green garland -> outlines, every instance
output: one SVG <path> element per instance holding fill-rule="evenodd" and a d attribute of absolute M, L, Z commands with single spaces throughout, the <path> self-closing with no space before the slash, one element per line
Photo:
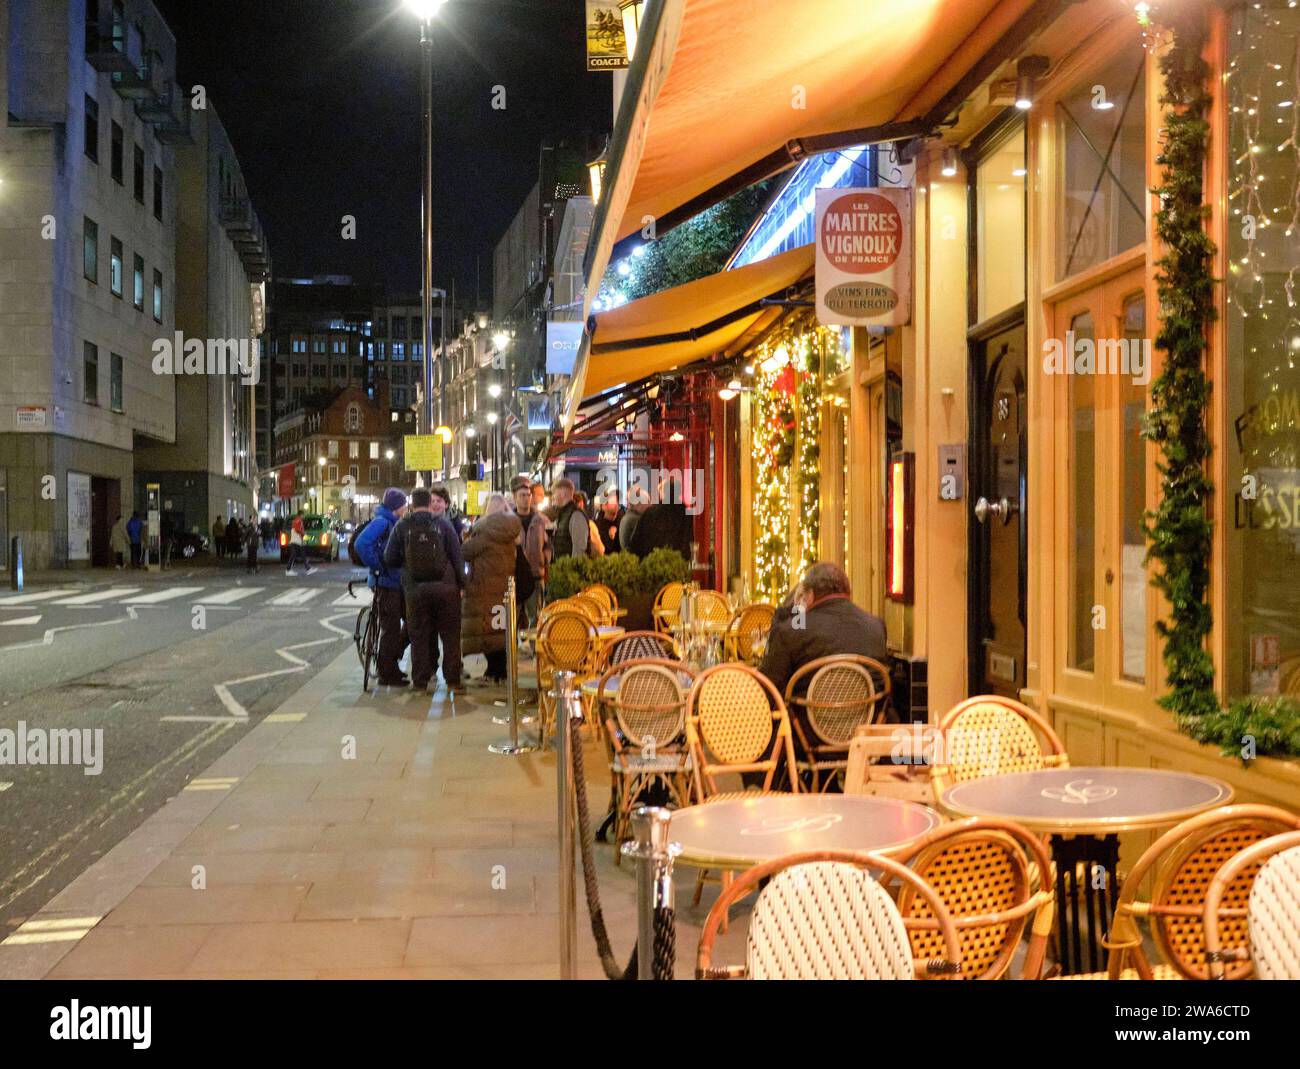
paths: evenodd
<path fill-rule="evenodd" d="M 1155 227 L 1166 252 L 1157 263 L 1161 328 L 1154 344 L 1167 354 L 1163 370 L 1151 387 L 1152 405 L 1143 434 L 1160 447 L 1161 505 L 1147 516 L 1148 557 L 1162 566 L 1151 582 L 1168 599 L 1170 617 L 1157 623 L 1170 690 L 1159 702 L 1174 713 L 1181 728 L 1192 733 L 1196 718 L 1218 713 L 1220 707 L 1214 691 L 1214 665 L 1205 644 L 1213 625 L 1208 596 L 1212 535 L 1207 505 L 1213 487 L 1206 471 L 1210 448 L 1206 419 L 1210 388 L 1204 369 L 1207 329 L 1215 318 L 1211 265 L 1216 248 L 1204 229 L 1207 210 L 1203 200 L 1203 178 L 1209 130 L 1205 115 L 1212 99 L 1207 87 L 1209 68 L 1201 58 L 1205 27 L 1197 9 L 1172 5 L 1166 22 L 1173 31 L 1172 45 L 1159 61 L 1165 81 L 1165 145 L 1157 161 L 1163 168 L 1163 184 L 1153 190 L 1161 199 Z"/>
<path fill-rule="evenodd" d="M 799 465 L 802 525 L 802 572 L 818 560 L 821 522 L 820 511 L 820 442 L 822 407 L 822 376 L 823 360 L 821 350 L 824 340 L 821 329 L 810 332 L 804 339 L 805 353 L 804 371 L 799 383 L 800 414 L 800 461 Z"/>

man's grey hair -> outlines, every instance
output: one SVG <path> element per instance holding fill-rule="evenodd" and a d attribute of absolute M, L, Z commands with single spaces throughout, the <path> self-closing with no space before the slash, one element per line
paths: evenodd
<path fill-rule="evenodd" d="M 804 592 L 812 594 L 815 600 L 834 594 L 851 594 L 850 582 L 848 576 L 840 566 L 832 562 L 816 562 L 807 569 L 800 584 Z"/>

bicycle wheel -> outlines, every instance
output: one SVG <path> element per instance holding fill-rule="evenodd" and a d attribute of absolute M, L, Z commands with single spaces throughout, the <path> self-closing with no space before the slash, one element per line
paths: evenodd
<path fill-rule="evenodd" d="M 379 623 L 378 614 L 372 607 L 367 620 L 363 636 L 363 689 L 368 691 L 368 685 L 372 678 L 377 679 L 378 673 Z"/>
<path fill-rule="evenodd" d="M 358 657 L 363 669 L 366 667 L 366 656 L 364 651 L 363 640 L 371 607 L 367 606 L 359 610 L 354 630 L 354 644 L 357 651 Z"/>

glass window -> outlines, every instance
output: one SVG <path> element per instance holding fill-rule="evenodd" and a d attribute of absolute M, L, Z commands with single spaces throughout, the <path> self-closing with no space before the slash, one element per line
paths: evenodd
<path fill-rule="evenodd" d="M 377 464 L 372 464 L 369 469 L 369 480 L 370 484 L 375 485 L 380 482 L 380 466 Z"/>
<path fill-rule="evenodd" d="M 1025 128 L 1020 124 L 1014 132 L 978 164 L 975 178 L 977 242 L 977 322 L 981 322 L 1024 301 L 1025 290 Z"/>
<path fill-rule="evenodd" d="M 407 319 L 402 316 L 395 316 L 392 321 L 392 337 L 398 339 L 406 339 L 407 335 Z"/>
<path fill-rule="evenodd" d="M 327 468 L 327 476 L 326 481 L 333 483 L 338 481 L 338 466 L 335 464 L 330 464 Z"/>
<path fill-rule="evenodd" d="M 85 277 L 93 282 L 98 283 L 98 228 L 95 222 L 86 217 L 83 226 L 83 269 Z"/>
<path fill-rule="evenodd" d="M 369 458 L 373 460 L 379 458 L 380 452 L 380 447 L 378 441 L 371 441 L 369 444 Z"/>
<path fill-rule="evenodd" d="M 110 354 L 110 393 L 112 410 L 116 412 L 123 412 L 123 358 L 118 354 Z"/>
<path fill-rule="evenodd" d="M 349 465 L 348 472 L 354 483 L 359 481 L 359 465 Z"/>
<path fill-rule="evenodd" d="M 97 346 L 86 340 L 83 344 L 83 399 L 87 404 L 98 405 L 98 351 Z"/>
<path fill-rule="evenodd" d="M 114 181 L 120 185 L 124 183 L 124 138 L 122 126 L 115 122 L 111 122 L 111 175 Z"/>
<path fill-rule="evenodd" d="M 1135 43 L 1099 72 L 1087 78 L 1058 101 L 1056 109 L 1061 156 L 1058 162 L 1061 184 L 1056 277 L 1060 279 L 1082 271 L 1143 242 L 1145 235 L 1146 176 L 1145 172 L 1144 79 L 1146 53 L 1140 43 Z"/>
<path fill-rule="evenodd" d="M 329 440 L 327 450 L 329 458 L 337 458 L 339 455 L 339 442 L 336 440 Z"/>
<path fill-rule="evenodd" d="M 1121 675 L 1131 681 L 1144 682 L 1146 675 L 1146 639 L 1148 632 L 1146 616 L 1148 579 L 1144 563 L 1146 546 L 1143 524 L 1146 501 L 1146 443 L 1142 436 L 1146 407 L 1147 384 L 1134 383 L 1134 375 L 1119 377 L 1121 391 L 1123 488 L 1122 522 L 1121 653 Z M 1138 292 L 1124 301 L 1122 326 L 1124 339 L 1142 345 L 1147 339 L 1144 295 Z"/>
<path fill-rule="evenodd" d="M 1071 557 L 1069 575 L 1070 627 L 1067 662 L 1070 667 L 1093 672 L 1095 663 L 1094 607 L 1097 603 L 1095 583 L 1095 463 L 1094 376 L 1086 374 L 1069 375 L 1069 469 L 1071 473 L 1069 530 Z M 1092 314 L 1085 312 L 1073 317 L 1070 328 L 1076 340 L 1096 340 Z"/>
<path fill-rule="evenodd" d="M 133 305 L 138 310 L 143 311 L 144 305 L 144 286 L 145 264 L 142 256 L 135 254 L 133 258 Z"/>
<path fill-rule="evenodd" d="M 97 101 L 87 93 L 84 104 L 84 155 L 94 162 L 98 163 L 99 129 L 99 117 Z"/>
<path fill-rule="evenodd" d="M 1300 323 L 1294 298 L 1296 267 L 1300 262 L 1300 233 L 1293 216 L 1300 201 L 1300 168 L 1296 150 L 1300 103 L 1295 62 L 1300 50 L 1300 11 L 1279 0 L 1236 8 L 1228 34 L 1229 72 L 1226 78 L 1228 115 L 1228 201 L 1232 218 L 1227 228 L 1227 332 L 1228 484 L 1233 490 L 1232 512 L 1222 521 L 1227 529 L 1228 627 L 1227 687 L 1230 694 L 1300 694 L 1300 490 Z"/>
<path fill-rule="evenodd" d="M 349 442 L 349 448 L 348 452 L 349 458 L 359 458 L 360 454 L 360 443 L 354 440 Z"/>
<path fill-rule="evenodd" d="M 136 145 L 133 149 L 133 189 L 134 199 L 143 206 L 145 202 L 145 160 L 144 151 L 141 146 Z"/>
<path fill-rule="evenodd" d="M 112 237 L 110 241 L 111 256 L 110 263 L 110 288 L 113 295 L 120 298 L 123 294 L 124 255 L 123 244 L 119 239 Z"/>
<path fill-rule="evenodd" d="M 161 271 L 155 269 L 153 272 L 153 315 L 156 321 L 161 322 L 163 317 L 163 281 Z"/>
<path fill-rule="evenodd" d="M 395 359 L 401 359 L 405 357 L 405 344 L 401 342 L 394 342 L 392 346 L 392 357 Z"/>
<path fill-rule="evenodd" d="M 163 219 L 163 199 L 164 195 L 163 184 L 163 173 L 160 167 L 154 165 L 153 170 L 153 213 L 155 218 L 160 221 Z"/>
<path fill-rule="evenodd" d="M 413 342 L 411 345 L 411 359 L 419 359 L 422 357 L 423 349 L 423 342 Z"/>

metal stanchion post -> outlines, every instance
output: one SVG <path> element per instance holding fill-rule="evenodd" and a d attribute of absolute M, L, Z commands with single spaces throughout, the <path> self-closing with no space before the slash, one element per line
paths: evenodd
<path fill-rule="evenodd" d="M 534 745 L 520 742 L 519 733 L 520 719 L 517 680 L 517 617 L 514 580 L 513 575 L 507 579 L 506 605 L 507 681 L 507 700 L 509 708 L 510 739 L 506 741 L 488 745 L 490 752 L 509 755 L 517 755 L 532 752 L 538 748 Z"/>
<path fill-rule="evenodd" d="M 671 962 L 663 960 L 656 947 L 656 918 L 671 915 L 674 908 L 673 862 L 681 847 L 668 841 L 671 814 L 667 808 L 640 806 L 631 813 L 633 839 L 622 846 L 622 854 L 637 861 L 638 946 L 637 953 L 638 979 L 671 979 Z"/>
<path fill-rule="evenodd" d="M 581 706 L 574 682 L 574 672 L 556 672 L 557 711 L 555 736 L 556 742 L 558 817 L 559 831 L 559 918 L 560 940 L 560 979 L 573 979 L 577 952 L 577 916 L 575 859 L 576 825 L 575 781 L 571 748 L 572 736 L 570 724 L 572 719 L 581 719 Z"/>

